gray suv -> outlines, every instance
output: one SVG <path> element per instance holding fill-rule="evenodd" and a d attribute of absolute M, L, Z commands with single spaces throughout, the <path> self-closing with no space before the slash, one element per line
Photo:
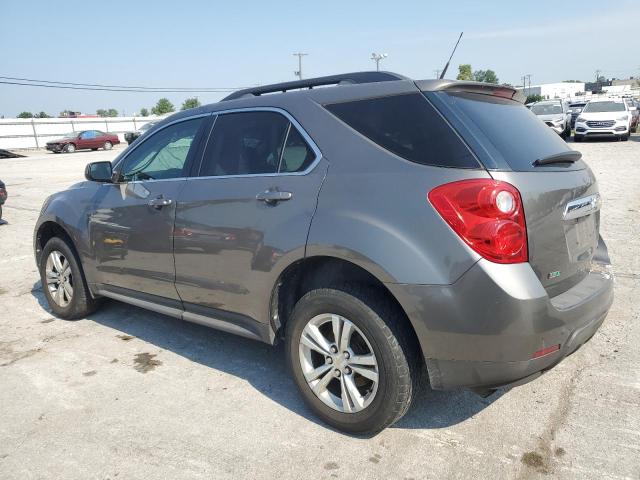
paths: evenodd
<path fill-rule="evenodd" d="M 90 315 L 106 297 L 268 343 L 284 341 L 289 367 L 304 400 L 319 417 L 336 428 L 355 433 L 376 432 L 401 419 L 422 383 L 439 390 L 466 387 L 486 395 L 501 386 L 523 383 L 552 368 L 591 338 L 603 321 L 614 298 L 606 248 L 598 233 L 600 201 L 596 179 L 585 162 L 517 100 L 514 89 L 501 86 L 444 80 L 415 81 L 389 72 L 360 72 L 266 86 L 237 92 L 218 103 L 178 113 L 159 123 L 113 161 L 88 164 L 84 181 L 46 199 L 35 229 L 34 249 L 46 297 L 54 314 L 70 320 Z"/>

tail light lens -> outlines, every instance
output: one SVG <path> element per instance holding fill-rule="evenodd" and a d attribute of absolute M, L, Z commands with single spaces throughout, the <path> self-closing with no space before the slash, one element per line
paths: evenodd
<path fill-rule="evenodd" d="M 528 256 L 526 226 L 521 196 L 518 190 L 512 185 L 506 182 L 489 179 L 475 179 L 454 182 L 442 185 L 429 192 L 428 199 L 438 212 L 449 225 L 470 247 L 484 258 L 497 263 L 519 263 L 528 261 Z"/>

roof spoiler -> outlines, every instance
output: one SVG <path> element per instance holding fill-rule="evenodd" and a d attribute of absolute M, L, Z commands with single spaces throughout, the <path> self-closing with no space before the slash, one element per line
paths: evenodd
<path fill-rule="evenodd" d="M 526 97 L 522 92 L 510 86 L 485 83 L 481 82 L 442 80 L 423 80 L 415 83 L 422 91 L 441 91 L 458 92 L 475 93 L 494 96 L 511 99 L 524 104 Z"/>
<path fill-rule="evenodd" d="M 392 72 L 378 71 L 366 71 L 364 72 L 357 72 L 327 76 L 273 84 L 239 90 L 222 99 L 222 101 L 238 99 L 243 97 L 252 96 L 258 96 L 269 93 L 284 92 L 291 90 L 304 89 L 312 89 L 315 87 L 331 85 L 356 84 L 391 81 L 406 80 L 410 78 Z"/>

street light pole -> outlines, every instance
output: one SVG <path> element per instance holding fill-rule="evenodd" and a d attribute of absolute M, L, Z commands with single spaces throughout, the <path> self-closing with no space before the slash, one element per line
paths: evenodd
<path fill-rule="evenodd" d="M 383 54 L 373 52 L 370 58 L 376 62 L 376 71 L 379 71 L 379 65 L 380 61 L 388 57 L 388 54 L 384 53 L 381 53 Z"/>
<path fill-rule="evenodd" d="M 293 53 L 293 56 L 297 56 L 298 58 L 298 70 L 294 71 L 294 75 L 296 75 L 301 81 L 302 79 L 302 57 L 309 55 L 306 53 L 299 52 L 297 53 Z"/>

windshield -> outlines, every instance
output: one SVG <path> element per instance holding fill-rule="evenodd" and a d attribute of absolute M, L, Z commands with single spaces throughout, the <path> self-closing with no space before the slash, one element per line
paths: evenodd
<path fill-rule="evenodd" d="M 555 104 L 538 104 L 532 106 L 531 109 L 532 112 L 537 115 L 542 115 L 561 114 L 563 113 L 561 105 Z"/>
<path fill-rule="evenodd" d="M 62 138 L 76 138 L 79 134 L 79 132 L 71 132 L 62 135 Z"/>
<path fill-rule="evenodd" d="M 138 129 L 141 131 L 145 131 L 151 128 L 154 124 L 153 122 L 150 122 L 143 125 Z"/>
<path fill-rule="evenodd" d="M 606 101 L 600 101 L 596 102 L 589 102 L 582 112 L 616 112 L 625 111 L 625 106 L 622 102 Z"/>

